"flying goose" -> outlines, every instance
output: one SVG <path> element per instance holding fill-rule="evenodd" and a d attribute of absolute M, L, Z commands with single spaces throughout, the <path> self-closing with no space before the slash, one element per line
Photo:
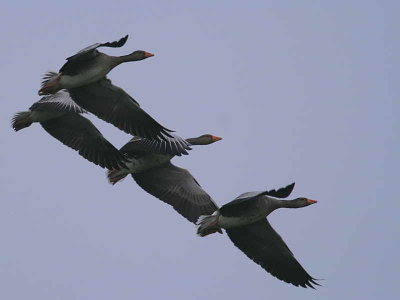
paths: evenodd
<path fill-rule="evenodd" d="M 314 285 L 320 285 L 304 269 L 296 259 L 291 251 L 281 237 L 272 227 L 266 218 L 270 213 L 279 208 L 298 208 L 308 206 L 318 201 L 305 198 L 297 198 L 293 200 L 280 200 L 276 198 L 285 198 L 289 196 L 293 189 L 295 184 L 293 183 L 281 189 L 261 192 L 249 192 L 242 194 L 232 201 L 224 205 L 217 211 L 214 214 L 200 217 L 198 223 L 199 226 L 197 232 L 202 237 L 216 232 L 225 229 L 229 237 L 234 244 L 251 259 L 276 278 L 297 286 L 314 288 Z"/>
<path fill-rule="evenodd" d="M 195 223 L 200 215 L 208 214 L 212 214 L 218 207 L 209 195 L 204 191 L 200 185 L 188 170 L 173 165 L 170 161 L 174 155 L 166 155 L 161 148 L 151 147 L 152 142 L 142 138 L 135 137 L 119 150 L 130 160 L 126 163 L 127 169 L 122 170 L 110 170 L 107 175 L 110 183 L 115 184 L 124 178 L 130 173 L 138 185 L 150 194 L 170 205 L 181 215 L 191 222 Z M 220 140 L 222 138 L 208 134 L 195 138 L 190 138 L 185 140 L 192 145 L 207 145 Z"/>
<path fill-rule="evenodd" d="M 39 122 L 45 131 L 58 140 L 67 146 L 79 152 L 80 155 L 97 165 L 110 169 L 119 169 L 124 166 L 125 157 L 111 144 L 107 141 L 91 121 L 80 114 L 87 112 L 72 101 L 67 91 L 62 90 L 52 95 L 43 97 L 35 103 L 26 111 L 16 113 L 12 119 L 12 126 L 16 132 L 29 126 L 35 122 Z"/>
<path fill-rule="evenodd" d="M 114 68 L 120 64 L 126 62 L 142 60 L 155 55 L 145 51 L 138 50 L 128 55 L 120 56 L 110 56 L 97 50 L 100 47 L 110 47 L 114 48 L 121 47 L 125 44 L 129 36 L 127 35 L 118 41 L 102 43 L 96 43 L 81 50 L 73 56 L 67 58 L 67 62 L 62 66 L 58 73 L 50 72 L 46 74 L 47 80 L 42 83 L 42 88 L 38 91 L 39 95 L 53 94 L 62 89 L 69 89 L 78 87 L 95 82 L 103 78 Z"/>
<path fill-rule="evenodd" d="M 128 35 L 116 42 L 98 43 L 85 48 L 73 56 L 67 58 L 67 63 L 60 69 L 59 73 L 49 71 L 44 75 L 39 95 L 55 93 L 62 89 L 67 89 L 70 95 L 75 102 L 84 109 L 92 113 L 101 119 L 112 124 L 123 131 L 132 135 L 136 135 L 147 138 L 164 140 L 169 137 L 172 130 L 166 128 L 160 124 L 144 111 L 136 101 L 122 89 L 112 84 L 106 76 L 111 69 L 124 62 L 141 60 L 153 56 L 153 54 L 140 50 L 134 52 L 129 55 L 119 57 L 109 56 L 98 51 L 97 48 L 102 47 L 122 47 L 125 43 L 128 37 Z"/>

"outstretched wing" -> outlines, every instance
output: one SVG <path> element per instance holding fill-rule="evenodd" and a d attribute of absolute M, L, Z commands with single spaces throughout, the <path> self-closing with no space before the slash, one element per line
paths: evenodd
<path fill-rule="evenodd" d="M 120 150 L 123 153 L 128 153 L 144 152 L 154 154 L 158 154 L 175 155 L 179 156 L 188 154 L 187 150 L 191 150 L 190 144 L 183 139 L 178 136 L 171 134 L 171 137 L 167 137 L 163 140 L 148 139 L 137 137 L 132 138 L 128 143 L 123 146 Z"/>
<path fill-rule="evenodd" d="M 269 273 L 278 279 L 297 286 L 314 288 L 314 285 L 320 285 L 304 269 L 296 259 L 286 244 L 278 233 L 271 226 L 267 219 L 264 219 L 255 223 L 240 227 L 226 229 L 227 234 L 233 243 L 252 260 L 258 264 Z"/>
<path fill-rule="evenodd" d="M 170 130 L 162 126 L 141 108 L 137 102 L 122 89 L 112 84 L 110 80 L 105 78 L 91 84 L 69 90 L 71 97 L 78 105 L 107 122 L 112 124 L 127 133 L 150 139 L 158 139 L 165 140 L 165 137 L 170 137 Z"/>
<path fill-rule="evenodd" d="M 294 181 L 293 183 L 277 190 L 274 189 L 272 190 L 261 193 L 264 195 L 270 196 L 278 198 L 285 198 L 289 196 L 293 190 L 295 185 Z"/>
<path fill-rule="evenodd" d="M 141 173 L 132 174 L 132 176 L 139 186 L 143 188 L 148 193 L 169 204 L 180 214 L 191 222 L 195 223 L 201 215 L 210 215 L 219 208 L 212 199 L 201 187 L 188 170 L 180 168 L 168 162 L 158 167 L 157 167 Z"/>
<path fill-rule="evenodd" d="M 110 169 L 119 169 L 124 166 L 125 158 L 111 143 L 107 141 L 90 120 L 78 114 L 66 114 L 60 117 L 52 119 L 41 123 L 42 127 L 52 136 L 63 143 L 65 145 L 79 152 L 81 156 L 97 165 Z"/>

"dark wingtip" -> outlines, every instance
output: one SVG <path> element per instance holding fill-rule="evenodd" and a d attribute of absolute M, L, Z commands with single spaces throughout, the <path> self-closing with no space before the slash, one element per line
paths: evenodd
<path fill-rule="evenodd" d="M 124 46 L 129 36 L 130 35 L 126 35 L 116 42 L 113 43 L 115 43 L 114 46 L 116 47 L 120 47 Z M 112 42 L 111 44 L 113 44 Z"/>
<path fill-rule="evenodd" d="M 302 284 L 299 285 L 303 287 L 303 288 L 307 288 L 307 287 L 311 288 L 315 290 L 316 288 L 316 286 L 323 286 L 317 282 L 316 281 L 321 279 L 317 279 L 310 277 L 310 279 L 306 282 Z"/>
<path fill-rule="evenodd" d="M 103 43 L 98 46 L 102 46 L 116 48 L 124 46 L 124 45 L 126 42 L 128 38 L 128 35 L 127 35 L 123 37 L 117 41 Z"/>
<path fill-rule="evenodd" d="M 285 198 L 289 196 L 293 190 L 295 185 L 294 181 L 293 183 L 286 186 L 277 190 L 275 189 L 266 191 L 261 194 L 266 195 L 278 198 Z"/>
<path fill-rule="evenodd" d="M 290 184 L 283 189 L 287 190 L 286 189 L 290 190 L 290 193 L 289 194 L 292 192 L 295 186 L 295 182 L 294 182 Z"/>
<path fill-rule="evenodd" d="M 315 285 L 317 286 L 321 286 L 322 288 L 322 285 L 315 281 L 324 280 L 322 279 L 317 279 L 313 278 L 309 280 L 311 281 L 310 282 Z"/>

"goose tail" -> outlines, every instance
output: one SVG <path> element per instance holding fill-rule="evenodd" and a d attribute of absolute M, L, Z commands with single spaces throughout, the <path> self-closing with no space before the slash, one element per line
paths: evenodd
<path fill-rule="evenodd" d="M 11 121 L 11 124 L 14 130 L 17 131 L 18 131 L 24 128 L 29 127 L 32 123 L 31 117 L 31 112 L 29 111 L 22 111 L 24 112 L 19 112 L 14 115 Z"/>
<path fill-rule="evenodd" d="M 119 169 L 121 170 L 116 169 L 112 169 L 107 171 L 107 178 L 110 184 L 115 185 L 116 183 L 121 181 L 126 178 L 126 177 L 129 173 L 130 172 L 126 169 Z"/>
<path fill-rule="evenodd" d="M 211 215 L 201 215 L 196 223 L 198 226 L 197 230 L 197 234 L 202 237 L 206 236 L 213 233 L 218 232 L 222 234 L 222 231 L 218 224 L 219 214 L 218 212 Z"/>

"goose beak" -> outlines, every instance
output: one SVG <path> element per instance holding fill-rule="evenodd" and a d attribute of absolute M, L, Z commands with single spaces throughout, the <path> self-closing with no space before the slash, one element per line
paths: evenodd
<path fill-rule="evenodd" d="M 212 141 L 216 142 L 217 141 L 222 140 L 222 138 L 217 136 L 212 136 Z"/>
<path fill-rule="evenodd" d="M 317 200 L 307 199 L 307 203 L 310 204 L 314 204 L 318 202 Z"/>
<path fill-rule="evenodd" d="M 154 56 L 154 54 L 147 52 L 145 52 L 145 56 L 146 58 Z"/>

